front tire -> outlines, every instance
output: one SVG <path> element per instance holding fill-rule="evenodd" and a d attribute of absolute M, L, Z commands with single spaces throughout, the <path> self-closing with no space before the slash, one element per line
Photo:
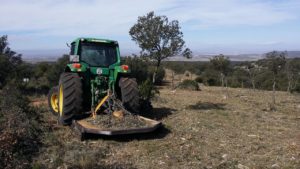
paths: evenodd
<path fill-rule="evenodd" d="M 59 109 L 59 115 L 58 119 L 60 123 L 64 125 L 68 125 L 71 124 L 72 120 L 73 119 L 75 115 L 82 113 L 83 109 L 83 96 L 82 81 L 80 77 L 77 73 L 62 73 L 60 77 L 58 90 L 59 96 L 59 103 L 58 101 Z"/>
<path fill-rule="evenodd" d="M 119 80 L 119 84 L 121 95 L 121 100 L 126 109 L 134 113 L 139 113 L 140 109 L 140 100 L 138 86 L 135 78 L 133 78 L 121 77 Z"/>

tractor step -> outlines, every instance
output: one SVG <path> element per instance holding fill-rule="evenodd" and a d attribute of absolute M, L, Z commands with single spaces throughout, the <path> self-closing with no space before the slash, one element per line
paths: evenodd
<path fill-rule="evenodd" d="M 84 140 L 86 135 L 89 134 L 101 135 L 106 136 L 129 135 L 127 134 L 139 134 L 152 132 L 159 128 L 162 124 L 161 122 L 147 118 L 142 116 L 138 116 L 139 119 L 147 124 L 146 126 L 134 128 L 114 129 L 113 128 L 109 129 L 99 128 L 98 126 L 94 125 L 91 123 L 87 122 L 87 119 L 78 120 L 74 120 L 72 121 L 72 125 L 75 130 L 79 135 L 82 141 L 83 140 Z M 93 117 L 89 117 L 87 118 L 91 118 Z"/>

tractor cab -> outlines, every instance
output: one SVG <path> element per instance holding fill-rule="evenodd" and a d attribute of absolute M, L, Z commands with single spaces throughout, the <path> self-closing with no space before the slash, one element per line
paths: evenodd
<path fill-rule="evenodd" d="M 117 62 L 117 49 L 116 51 L 117 46 L 114 44 L 110 44 L 95 42 L 81 42 L 80 44 L 79 53 L 80 59 L 81 61 L 86 63 L 91 66 L 96 67 L 107 67 Z"/>
<path fill-rule="evenodd" d="M 110 70 L 114 69 L 123 68 L 124 66 L 120 67 L 120 55 L 118 43 L 117 41 L 101 39 L 89 38 L 78 38 L 71 43 L 70 59 L 70 63 L 71 64 L 67 65 L 66 71 L 75 72 L 86 72 L 88 68 L 92 75 L 99 75 L 108 76 Z M 122 73 L 125 73 L 129 70 L 124 70 L 126 71 Z M 119 72 L 122 71 L 122 69 L 119 69 Z"/>
<path fill-rule="evenodd" d="M 79 38 L 77 39 L 71 43 L 71 47 L 70 56 L 72 56 L 70 59 L 71 62 L 79 62 L 77 61 L 83 62 L 92 67 L 107 67 L 118 62 L 119 53 L 119 49 L 118 44 L 116 41 L 106 40 L 101 39 L 83 38 Z"/>

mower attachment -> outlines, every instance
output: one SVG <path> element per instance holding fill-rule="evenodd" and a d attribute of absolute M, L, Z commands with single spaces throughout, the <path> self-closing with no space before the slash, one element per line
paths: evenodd
<path fill-rule="evenodd" d="M 121 135 L 136 134 L 147 133 L 152 132 L 159 128 L 162 124 L 161 122 L 150 119 L 145 117 L 139 116 L 138 117 L 139 119 L 143 121 L 147 124 L 147 126 L 138 128 L 134 128 L 114 129 L 108 129 L 100 128 L 86 121 L 88 120 L 84 119 L 86 120 L 73 120 L 72 124 L 74 129 L 80 134 L 81 141 L 82 140 L 84 140 L 86 134 L 92 134 L 101 135 L 112 136 Z M 94 118 L 92 117 L 87 117 L 90 118 Z"/>

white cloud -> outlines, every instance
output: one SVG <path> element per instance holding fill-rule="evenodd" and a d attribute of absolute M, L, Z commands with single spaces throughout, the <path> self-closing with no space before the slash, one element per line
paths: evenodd
<path fill-rule="evenodd" d="M 63 1 L 59 0 L 1 0 L 0 5 L 0 33 L 7 34 L 13 39 L 27 39 L 30 43 L 30 39 L 35 44 L 31 48 L 38 46 L 38 38 L 46 37 L 75 37 L 79 36 L 116 37 L 124 37 L 129 40 L 120 40 L 128 49 L 135 43 L 131 42 L 128 33 L 129 29 L 136 21 L 138 16 L 144 15 L 150 11 L 154 11 L 159 15 L 166 15 L 171 19 L 178 19 L 186 31 L 193 30 L 216 28 L 224 26 L 229 27 L 233 27 L 241 25 L 260 26 L 282 23 L 292 20 L 298 17 L 298 12 L 300 9 L 300 3 L 296 0 L 277 1 L 273 2 L 270 0 L 171 0 L 115 0 L 111 1 L 103 0 L 67 0 Z M 21 42 L 18 42 L 18 48 L 22 48 Z M 42 47 L 48 46 L 45 42 Z"/>
<path fill-rule="evenodd" d="M 0 8 L 0 31 L 35 31 L 39 34 L 56 35 L 71 35 L 94 34 L 119 34 L 127 33 L 130 25 L 135 22 L 137 16 L 142 15 L 149 11 L 156 9 L 160 9 L 160 6 L 165 6 L 168 4 L 168 0 L 159 1 L 141 1 L 137 0 L 125 1 L 121 0 L 107 1 L 91 1 L 88 3 L 84 1 L 54 1 L 47 0 L 43 1 L 31 1 L 31 4 L 26 1 L 12 1 L 2 2 Z"/>
<path fill-rule="evenodd" d="M 295 11 L 300 10 L 300 3 L 296 1 L 285 1 L 284 7 L 280 4 L 272 3 L 265 1 L 251 1 L 247 0 L 243 1 L 233 0 L 212 0 L 202 1 L 192 0 L 186 2 L 182 1 L 177 3 L 177 7 L 167 12 L 168 15 L 173 16 L 183 22 L 191 22 L 192 24 L 191 28 L 197 29 L 200 28 L 208 28 L 220 26 L 233 26 L 242 25 L 259 26 L 270 25 L 284 22 L 289 20 L 296 19 Z M 294 12 L 290 9 L 296 6 L 294 5 L 298 5 Z"/>
<path fill-rule="evenodd" d="M 294 18 L 295 16 L 288 10 L 289 6 L 279 10 L 274 4 L 261 1 L 214 0 L 204 0 L 200 1 L 194 0 L 187 1 L 175 0 L 142 0 L 123 0 L 105 1 L 101 0 L 97 1 L 84 1 L 74 0 L 62 1 L 54 0 L 56 1 L 47 0 L 39 1 L 35 0 L 27 1 L 2 1 L 0 8 L 0 31 L 32 31 L 42 35 L 73 35 L 73 36 L 85 34 L 127 34 L 130 27 L 136 20 L 138 16 L 143 15 L 152 10 L 156 11 L 160 14 L 164 14 L 173 19 L 177 19 L 182 23 L 191 23 L 191 28 L 220 26 L 241 25 L 266 25 L 283 22 Z"/>

